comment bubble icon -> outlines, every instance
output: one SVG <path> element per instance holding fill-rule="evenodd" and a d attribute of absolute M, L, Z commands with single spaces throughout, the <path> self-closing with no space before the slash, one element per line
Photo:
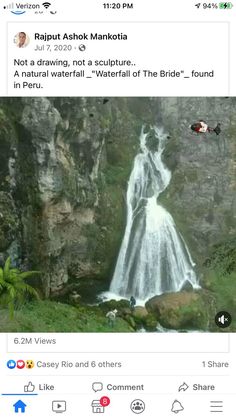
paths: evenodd
<path fill-rule="evenodd" d="M 104 390 L 103 389 L 103 384 L 100 382 L 94 382 L 92 385 L 92 389 L 96 392 Z"/>

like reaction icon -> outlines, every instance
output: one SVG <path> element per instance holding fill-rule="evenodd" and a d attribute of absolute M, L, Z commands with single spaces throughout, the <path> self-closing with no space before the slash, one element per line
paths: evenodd
<path fill-rule="evenodd" d="M 16 366 L 16 362 L 13 360 L 9 360 L 7 363 L 7 367 L 10 369 L 14 369 Z"/>
<path fill-rule="evenodd" d="M 32 384 L 32 382 L 29 382 L 28 384 L 24 386 L 24 392 L 26 393 L 30 393 L 34 392 L 35 388 L 35 385 Z"/>

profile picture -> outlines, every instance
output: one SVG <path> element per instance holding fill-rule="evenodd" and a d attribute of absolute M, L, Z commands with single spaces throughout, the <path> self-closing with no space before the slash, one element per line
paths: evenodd
<path fill-rule="evenodd" d="M 30 39 L 28 35 L 24 32 L 19 32 L 15 35 L 14 40 L 14 42 L 17 47 L 19 48 L 23 48 L 27 47 L 30 41 Z"/>

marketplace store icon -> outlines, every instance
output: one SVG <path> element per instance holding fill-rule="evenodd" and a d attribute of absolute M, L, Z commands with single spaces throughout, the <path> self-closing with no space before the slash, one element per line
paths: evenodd
<path fill-rule="evenodd" d="M 92 412 L 95 413 L 104 413 L 105 411 L 105 409 L 100 402 L 100 400 L 93 400 L 91 405 L 92 407 Z"/>

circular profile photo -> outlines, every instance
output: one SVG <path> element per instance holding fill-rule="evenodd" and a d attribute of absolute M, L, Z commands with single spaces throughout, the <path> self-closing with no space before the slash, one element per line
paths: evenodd
<path fill-rule="evenodd" d="M 14 38 L 14 42 L 17 47 L 20 48 L 24 48 L 28 46 L 29 45 L 30 39 L 28 35 L 24 32 L 18 32 L 15 36 Z"/>

